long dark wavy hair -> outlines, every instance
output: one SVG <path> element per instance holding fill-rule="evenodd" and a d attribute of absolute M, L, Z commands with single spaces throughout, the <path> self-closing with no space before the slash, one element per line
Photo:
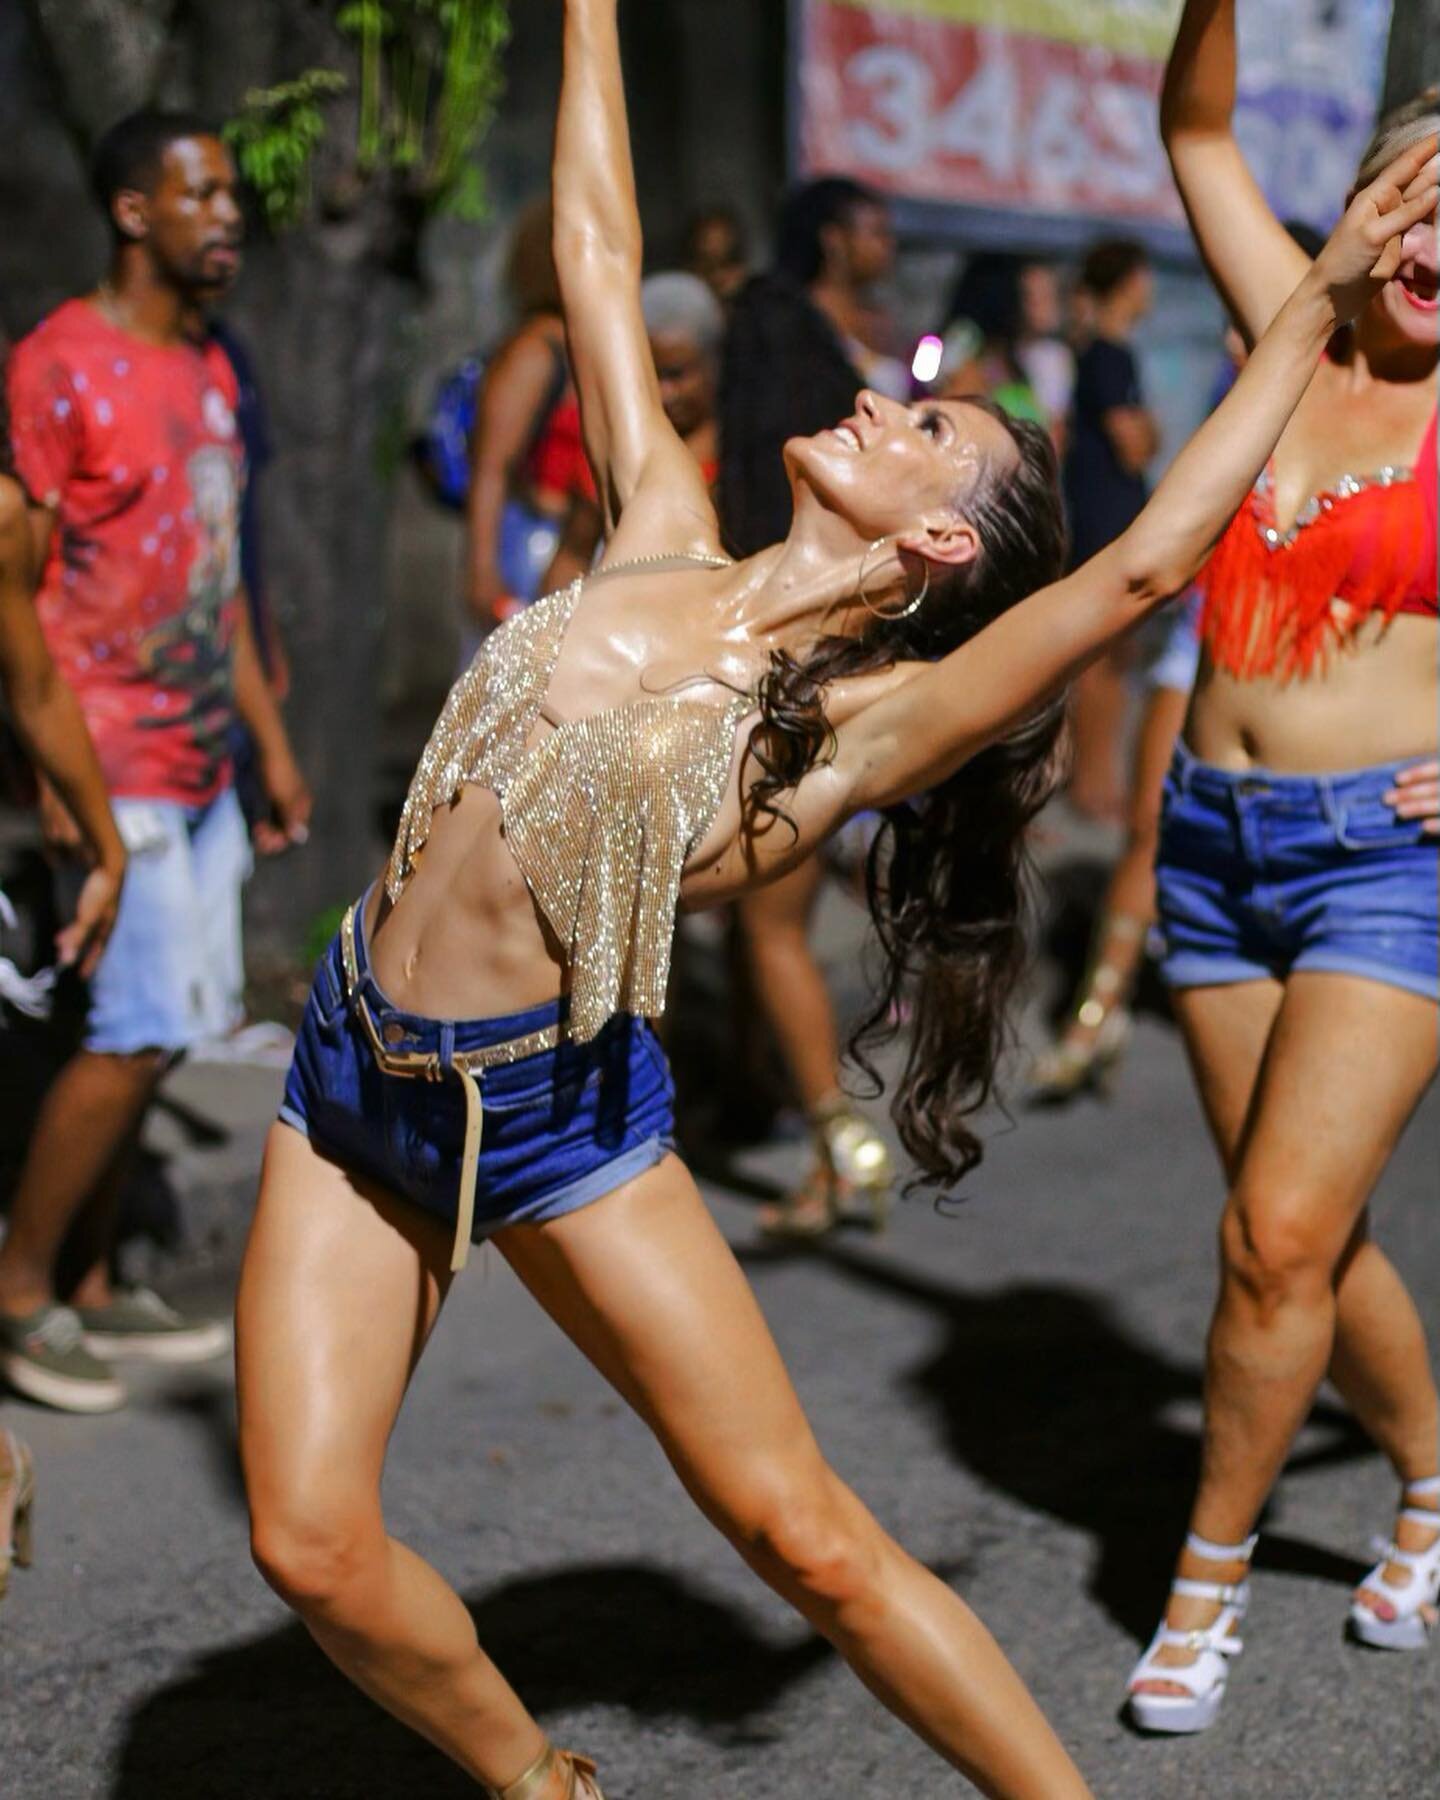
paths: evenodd
<path fill-rule="evenodd" d="M 1008 1005 L 1024 965 L 1028 825 L 1057 785 L 1065 709 L 1057 701 L 975 756 L 942 784 L 886 812 L 867 859 L 865 889 L 882 956 L 868 1009 L 851 1034 L 846 1053 L 882 1088 L 870 1054 L 901 1031 L 902 1006 L 909 1009 L 908 1056 L 891 1108 L 901 1141 L 917 1166 L 915 1183 L 951 1186 L 982 1160 L 983 1146 L 967 1120 L 990 1099 L 1005 1038 Z M 752 833 L 789 825 L 783 797 L 805 773 L 832 753 L 833 736 L 822 709 L 828 684 L 910 659 L 934 660 L 961 645 L 1015 603 L 1057 578 L 1064 564 L 1065 536 L 1054 449 L 1046 432 L 985 400 L 967 400 L 1004 424 L 1018 451 L 1018 463 L 984 473 L 962 505 L 980 540 L 975 560 L 934 581 L 922 605 L 905 620 L 877 619 L 860 637 L 825 636 L 802 658 L 775 651 L 759 692 L 760 712 L 747 750 L 758 771 L 747 796 L 747 824 Z"/>

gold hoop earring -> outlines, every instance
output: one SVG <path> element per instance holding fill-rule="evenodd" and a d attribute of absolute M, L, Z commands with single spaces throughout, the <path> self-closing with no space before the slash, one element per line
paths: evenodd
<path fill-rule="evenodd" d="M 916 611 L 928 595 L 931 577 L 929 563 L 923 559 L 925 572 L 924 581 L 919 592 L 898 610 L 888 612 L 875 605 L 868 596 L 865 586 L 866 565 L 870 557 L 891 540 L 883 536 L 871 542 L 862 558 L 857 581 L 857 596 L 868 611 L 876 618 L 887 621 L 898 621 L 908 617 Z"/>

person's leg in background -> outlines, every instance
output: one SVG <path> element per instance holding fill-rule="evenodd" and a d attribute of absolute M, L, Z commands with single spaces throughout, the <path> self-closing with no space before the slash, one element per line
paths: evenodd
<path fill-rule="evenodd" d="M 1134 746 L 1126 814 L 1127 842 L 1110 880 L 1098 914 L 1085 970 L 1056 1042 L 1035 1060 L 1026 1097 L 1034 1104 L 1055 1104 L 1102 1083 L 1116 1066 L 1129 1038 L 1129 1005 L 1145 959 L 1147 934 L 1155 916 L 1154 874 L 1165 779 L 1184 722 L 1199 663 L 1198 602 L 1193 592 L 1175 605 L 1159 648 L 1146 673 L 1147 692 Z"/>
<path fill-rule="evenodd" d="M 9 1229 L 0 1250 L 0 1373 L 29 1397 L 72 1411 L 108 1410 L 124 1402 L 124 1390 L 93 1351 L 106 1336 L 106 1314 L 124 1312 L 111 1320 L 140 1351 L 164 1340 L 174 1361 L 223 1351 L 226 1340 L 211 1323 L 197 1329 L 172 1309 L 142 1301 L 139 1316 L 130 1319 L 131 1299 L 110 1287 L 117 1197 L 158 1081 L 173 1057 L 198 1035 L 203 945 L 199 931 L 205 898 L 197 894 L 186 809 L 170 803 L 121 799 L 113 803 L 131 858 L 115 933 L 92 983 L 84 1046 L 59 1073 L 43 1100 L 12 1202 Z M 77 1226 L 86 1246 L 74 1293 L 85 1313 L 58 1304 L 56 1282 L 66 1240 Z"/>
<path fill-rule="evenodd" d="M 1155 916 L 1154 869 L 1165 777 L 1188 706 L 1188 691 L 1159 685 L 1150 692 L 1137 736 L 1128 808 L 1126 844 L 1107 887 L 1098 916 L 1085 971 L 1057 1042 L 1036 1060 L 1027 1097 L 1034 1103 L 1056 1103 L 1102 1083 L 1115 1067 L 1129 1038 L 1129 1005 L 1145 959 L 1147 934 Z"/>
<path fill-rule="evenodd" d="M 1088 819 L 1103 823 L 1117 823 L 1124 816 L 1125 794 L 1122 757 L 1126 717 L 1129 705 L 1128 646 L 1123 644 L 1094 661 L 1077 680 L 1072 691 L 1071 714 L 1073 757 L 1067 796 L 1075 810 Z"/>
<path fill-rule="evenodd" d="M 872 1225 L 882 1224 L 892 1176 L 888 1151 L 878 1133 L 858 1114 L 840 1084 L 840 1051 L 836 1021 L 825 978 L 810 946 L 810 928 L 826 872 L 822 856 L 812 856 L 783 878 L 747 895 L 737 905 L 755 1002 L 778 1044 L 815 1139 L 816 1167 L 803 1186 L 780 1203 L 762 1210 L 761 1229 L 779 1236 L 815 1236 L 835 1224 L 848 1206 L 861 1206 Z"/>

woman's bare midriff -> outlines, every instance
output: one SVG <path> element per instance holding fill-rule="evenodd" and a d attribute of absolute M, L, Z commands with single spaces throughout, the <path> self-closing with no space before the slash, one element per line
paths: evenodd
<path fill-rule="evenodd" d="M 466 784 L 454 802 L 434 813 L 428 838 L 396 906 L 382 903 L 383 885 L 377 882 L 365 919 L 375 979 L 393 1005 L 424 1017 L 458 1019 L 497 1017 L 552 1002 L 568 989 L 569 973 L 563 948 L 542 915 L 504 838 L 500 801 L 489 789 Z M 685 672 L 711 668 L 736 684 L 748 674 L 730 642 L 717 634 L 712 607 L 705 604 L 718 581 L 714 571 L 665 572 L 665 609 L 656 607 L 656 576 L 614 573 L 592 582 L 571 622 L 547 691 L 547 708 L 556 719 L 576 718 L 673 688 Z M 736 830 L 739 808 L 732 798 L 722 807 L 716 833 Z M 729 690 L 691 681 L 686 689 L 700 701 L 725 698 Z"/>
<path fill-rule="evenodd" d="M 1369 624 L 1333 654 L 1325 671 L 1284 683 L 1268 679 L 1243 680 L 1203 662 L 1183 734 L 1188 748 L 1201 760 L 1235 772 L 1259 767 L 1292 774 L 1328 773 L 1435 754 L 1440 693 L 1440 647 L 1435 619 L 1403 614 L 1386 626 Z"/>
<path fill-rule="evenodd" d="M 431 1018 L 469 1019 L 502 1016 L 554 1001 L 568 985 L 563 952 L 546 925 L 502 835 L 499 799 L 489 790 L 467 785 L 453 804 L 436 812 L 428 841 L 398 903 L 393 909 L 384 900 L 382 883 L 372 893 L 366 923 L 371 962 L 377 982 L 391 1003 L 403 1010 Z"/>

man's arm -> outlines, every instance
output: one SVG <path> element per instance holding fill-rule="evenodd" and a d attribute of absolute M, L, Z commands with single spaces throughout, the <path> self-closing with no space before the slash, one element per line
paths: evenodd
<path fill-rule="evenodd" d="M 84 976 L 93 972 L 115 922 L 126 857 L 110 808 L 98 760 L 76 697 L 58 673 L 45 642 L 33 604 L 33 540 L 29 509 L 16 485 L 0 479 L 0 680 L 18 737 L 43 779 L 49 782 L 69 810 L 94 866 L 81 892 L 75 918 L 57 934 L 57 951 L 62 965 L 77 964 Z"/>
<path fill-rule="evenodd" d="M 255 847 L 263 854 L 272 854 L 306 840 L 313 799 L 297 766 L 274 694 L 265 676 L 252 634 L 246 597 L 242 594 L 237 597 L 233 643 L 233 688 L 236 713 L 254 738 L 262 784 L 274 810 L 275 822 L 261 821 L 254 830 Z"/>
<path fill-rule="evenodd" d="M 1089 400 L 1099 418 L 1100 425 L 1123 471 L 1140 476 L 1159 448 L 1160 436 L 1157 421 L 1143 399 L 1135 355 L 1125 346 L 1101 341 L 1091 347 L 1088 376 Z"/>
<path fill-rule="evenodd" d="M 1160 436 L 1158 426 L 1153 414 L 1143 404 L 1109 407 L 1101 416 L 1102 428 L 1120 465 L 1128 474 L 1141 475 L 1159 448 Z"/>

